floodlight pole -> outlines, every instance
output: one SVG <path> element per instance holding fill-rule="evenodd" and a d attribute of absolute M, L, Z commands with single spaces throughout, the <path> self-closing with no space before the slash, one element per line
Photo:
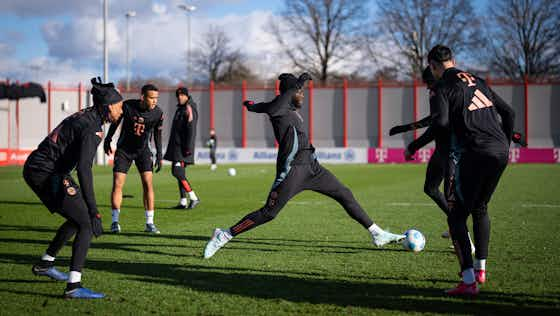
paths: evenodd
<path fill-rule="evenodd" d="M 126 16 L 126 91 L 128 92 L 130 89 L 130 24 L 130 18 L 136 16 L 136 12 L 134 11 L 131 11 L 127 12 L 125 16 Z"/>
<path fill-rule="evenodd" d="M 178 8 L 186 12 L 187 18 L 187 51 L 186 55 L 187 61 L 187 68 L 186 81 L 188 82 L 190 68 L 191 60 L 190 56 L 191 44 L 191 13 L 196 10 L 196 7 L 191 5 L 181 4 L 177 6 L 179 7 Z"/>

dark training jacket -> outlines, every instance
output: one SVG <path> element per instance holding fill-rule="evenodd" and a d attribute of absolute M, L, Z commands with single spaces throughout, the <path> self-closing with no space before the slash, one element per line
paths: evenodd
<path fill-rule="evenodd" d="M 142 110 L 140 107 L 140 100 L 136 99 L 126 100 L 123 104 L 123 114 L 117 122 L 111 124 L 106 138 L 110 140 L 121 122 L 123 122 L 117 145 L 117 150 L 123 150 L 127 153 L 132 155 L 140 153 L 149 148 L 149 143 L 151 135 L 153 134 L 156 151 L 157 160 L 162 160 L 161 134 L 163 123 L 163 111 L 157 106 L 150 110 Z"/>
<path fill-rule="evenodd" d="M 509 105 L 488 87 L 483 79 L 455 68 L 449 68 L 444 73 L 442 79 L 438 81 L 433 102 L 430 102 L 432 121 L 431 125 L 437 135 L 451 132 L 451 150 L 455 153 L 460 153 L 466 151 L 474 152 L 486 155 L 500 156 L 507 155 L 512 137 L 514 124 L 514 112 Z"/>
<path fill-rule="evenodd" d="M 186 105 L 178 105 L 174 115 L 168 144 L 164 158 L 166 160 L 174 162 L 181 161 L 186 163 L 184 164 L 194 164 L 196 132 L 198 117 L 197 104 L 189 97 L 188 103 L 192 110 L 190 114 Z"/>
<path fill-rule="evenodd" d="M 251 105 L 247 105 L 247 109 L 252 112 L 261 113 L 266 113 L 271 121 L 276 141 L 279 145 L 276 166 L 276 184 L 279 184 L 287 176 L 292 164 L 307 164 L 312 163 L 315 159 L 314 148 L 309 142 L 303 119 L 297 110 L 291 103 L 292 98 L 298 89 L 293 88 L 275 97 L 271 102 L 256 103 Z"/>
<path fill-rule="evenodd" d="M 31 171 L 39 177 L 47 178 L 51 175 L 66 175 L 76 168 L 78 178 L 81 188 L 82 194 L 91 215 L 97 213 L 97 207 L 94 192 L 92 168 L 92 163 L 97 151 L 97 148 L 103 137 L 102 127 L 103 121 L 97 110 L 93 108 L 87 108 L 66 118 L 40 143 L 37 149 L 32 152 L 26 161 L 25 168 Z"/>

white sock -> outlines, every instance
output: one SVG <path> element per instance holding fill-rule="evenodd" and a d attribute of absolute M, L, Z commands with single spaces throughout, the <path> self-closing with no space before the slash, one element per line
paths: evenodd
<path fill-rule="evenodd" d="M 180 205 L 185 206 L 187 205 L 187 198 L 181 198 L 180 201 Z"/>
<path fill-rule="evenodd" d="M 195 190 L 188 192 L 189 198 L 192 200 L 198 200 L 198 199 L 194 191 Z"/>
<path fill-rule="evenodd" d="M 234 237 L 231 234 L 230 230 L 228 229 L 224 230 L 222 230 L 224 233 L 224 235 L 228 241 L 232 239 Z"/>
<path fill-rule="evenodd" d="M 146 210 L 145 212 L 146 220 L 146 224 L 154 224 L 154 210 Z"/>
<path fill-rule="evenodd" d="M 475 281 L 474 269 L 473 268 L 469 268 L 469 269 L 463 271 L 462 274 L 463 282 L 466 284 L 473 284 Z"/>
<path fill-rule="evenodd" d="M 112 209 L 112 222 L 119 222 L 119 219 L 120 209 Z"/>
<path fill-rule="evenodd" d="M 46 261 L 53 262 L 55 261 L 55 257 L 53 257 L 45 253 L 41 258 L 42 261 Z"/>
<path fill-rule="evenodd" d="M 374 236 L 378 235 L 384 232 L 384 230 L 382 229 L 374 223 L 368 229 L 369 232 Z"/>
<path fill-rule="evenodd" d="M 474 263 L 474 268 L 477 270 L 486 270 L 486 259 L 475 259 L 473 263 Z"/>
<path fill-rule="evenodd" d="M 70 271 L 69 274 L 68 283 L 74 283 L 81 282 L 81 277 L 82 273 L 80 272 L 74 271 Z"/>

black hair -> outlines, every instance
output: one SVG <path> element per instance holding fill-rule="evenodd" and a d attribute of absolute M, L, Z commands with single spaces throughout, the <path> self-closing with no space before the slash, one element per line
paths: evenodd
<path fill-rule="evenodd" d="M 188 89 L 189 88 L 184 87 L 180 87 L 176 89 L 175 94 L 177 98 L 180 95 L 178 94 L 183 94 L 187 96 L 190 96 Z"/>
<path fill-rule="evenodd" d="M 142 85 L 141 91 L 142 95 L 146 95 L 148 91 L 159 91 L 157 87 L 155 85 L 151 84 L 147 84 L 143 86 Z"/>
<path fill-rule="evenodd" d="M 453 59 L 453 55 L 451 50 L 450 48 L 443 45 L 438 44 L 432 48 L 428 54 L 428 62 L 435 62 L 442 63 L 446 61 L 449 61 Z"/>

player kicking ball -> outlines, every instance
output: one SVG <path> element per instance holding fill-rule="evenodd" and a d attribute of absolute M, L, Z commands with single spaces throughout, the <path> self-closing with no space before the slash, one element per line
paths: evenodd
<path fill-rule="evenodd" d="M 154 209 L 153 170 L 152 154 L 149 145 L 152 133 L 156 150 L 156 173 L 160 171 L 162 163 L 161 133 L 163 121 L 163 112 L 157 105 L 159 94 L 158 88 L 151 84 L 142 86 L 140 99 L 131 99 L 123 102 L 123 116 L 118 121 L 111 124 L 104 143 L 104 151 L 109 156 L 113 151 L 111 145 L 112 137 L 122 120 L 122 126 L 114 158 L 113 179 L 113 184 L 111 196 L 112 216 L 111 233 L 118 233 L 122 230 L 119 222 L 122 200 L 122 191 L 130 166 L 134 161 L 139 172 L 143 188 L 143 198 L 146 220 L 145 232 L 153 234 L 160 234 L 154 223 Z"/>
<path fill-rule="evenodd" d="M 104 294 L 96 292 L 81 286 L 81 271 L 86 259 L 92 236 L 98 237 L 103 233 L 101 219 L 97 208 L 93 186 L 92 163 L 103 136 L 102 125 L 106 122 L 116 122 L 122 114 L 122 97 L 114 88 L 112 83 L 102 84 L 100 79 L 92 79 L 92 92 L 94 106 L 73 114 L 62 121 L 39 145 L 30 155 L 24 165 L 23 176 L 26 182 L 49 210 L 53 213 L 57 213 L 67 220 L 60 227 L 40 261 L 31 269 L 35 275 L 46 276 L 58 281 L 66 281 L 67 285 L 64 294 L 64 298 L 77 298 L 94 299 L 103 298 Z M 53 264 L 63 245 L 74 236 L 69 274 L 58 271 Z M 79 187 L 69 173 L 76 168 L 80 186 Z"/>
<path fill-rule="evenodd" d="M 280 84 L 280 95 L 274 98 L 271 102 L 257 103 L 250 101 L 243 101 L 248 111 L 259 113 L 266 113 L 271 121 L 274 132 L 275 138 L 279 145 L 276 167 L 276 177 L 264 206 L 257 210 L 247 215 L 229 229 L 216 228 L 204 251 L 204 258 L 210 258 L 229 241 L 236 236 L 258 226 L 273 220 L 292 197 L 305 190 L 311 190 L 329 196 L 341 204 L 348 214 L 352 218 L 369 231 L 376 246 L 380 247 L 388 243 L 401 241 L 405 236 L 386 232 L 373 222 L 361 207 L 354 197 L 351 191 L 345 186 L 329 171 L 319 164 L 314 153 L 315 149 L 310 143 L 304 127 L 304 122 L 299 112 L 302 106 L 304 98 L 303 87 L 306 81 L 312 78 L 306 72 L 298 78 L 291 74 L 283 74 L 279 76 Z"/>

